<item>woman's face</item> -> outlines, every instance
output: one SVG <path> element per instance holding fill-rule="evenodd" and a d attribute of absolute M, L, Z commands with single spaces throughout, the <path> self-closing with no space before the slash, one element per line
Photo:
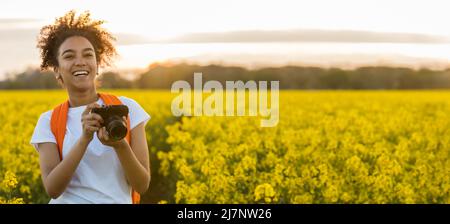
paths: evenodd
<path fill-rule="evenodd" d="M 95 87 L 94 81 L 97 73 L 97 62 L 94 48 L 90 42 L 85 37 L 77 36 L 73 36 L 68 38 L 60 45 L 57 58 L 58 62 L 58 67 L 56 71 L 61 77 L 64 85 L 69 91 L 84 91 Z"/>

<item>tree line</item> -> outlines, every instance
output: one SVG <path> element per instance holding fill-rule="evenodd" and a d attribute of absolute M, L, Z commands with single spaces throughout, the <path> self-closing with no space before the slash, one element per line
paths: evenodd
<path fill-rule="evenodd" d="M 120 73 L 112 72 L 102 73 L 98 78 L 101 88 L 170 89 L 173 82 L 180 80 L 185 80 L 193 86 L 193 74 L 200 71 L 203 75 L 203 82 L 215 80 L 224 85 L 226 81 L 234 81 L 241 80 L 245 82 L 250 80 L 259 81 L 280 81 L 280 89 L 450 89 L 450 69 L 435 71 L 437 70 L 424 69 L 416 70 L 408 68 L 384 67 L 362 67 L 352 70 L 346 70 L 338 68 L 305 67 L 297 66 L 271 67 L 251 70 L 242 67 L 232 66 L 210 65 L 204 66 L 188 64 L 177 64 L 173 65 L 153 64 L 143 72 L 137 75 L 131 80 L 124 78 Z M 49 71 L 42 72 L 38 69 L 28 69 L 21 73 L 9 76 L 4 80 L 0 82 L 0 89 L 56 89 L 61 88 L 56 81 L 53 72 Z"/>

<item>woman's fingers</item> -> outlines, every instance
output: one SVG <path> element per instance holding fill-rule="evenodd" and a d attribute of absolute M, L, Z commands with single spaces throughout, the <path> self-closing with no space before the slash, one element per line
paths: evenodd
<path fill-rule="evenodd" d="M 103 123 L 103 119 L 100 115 L 95 113 L 90 113 L 88 118 L 90 119 L 94 119 L 100 121 L 102 123 Z"/>
<path fill-rule="evenodd" d="M 99 121 L 95 120 L 91 120 L 89 121 L 84 121 L 83 123 L 83 127 L 84 131 L 88 132 L 90 134 L 94 134 L 92 133 L 99 131 L 97 130 L 101 129 L 101 125 Z"/>
<path fill-rule="evenodd" d="M 109 137 L 108 135 L 105 127 L 103 127 L 99 129 L 97 133 L 97 137 L 98 137 L 100 141 L 104 142 L 105 141 L 109 141 Z"/>
<path fill-rule="evenodd" d="M 97 108 L 101 107 L 99 104 L 95 103 L 90 103 L 92 104 L 88 104 L 82 114 L 82 116 L 85 115 L 89 114 L 93 108 Z"/>
<path fill-rule="evenodd" d="M 99 115 L 91 112 L 92 109 L 100 107 L 100 105 L 96 103 L 92 103 L 92 104 L 87 105 L 85 110 L 83 111 L 81 119 L 82 126 L 83 132 L 83 136 L 87 137 L 90 140 L 92 140 L 93 134 L 101 128 L 101 124 L 103 121 Z"/>
<path fill-rule="evenodd" d="M 97 136 L 99 139 L 100 140 L 104 139 L 103 138 L 104 133 L 103 132 L 103 128 L 100 128 L 97 132 Z"/>
<path fill-rule="evenodd" d="M 100 128 L 99 127 L 91 126 L 87 126 L 86 125 L 85 130 L 91 133 L 93 133 L 99 130 Z"/>
<path fill-rule="evenodd" d="M 105 141 L 109 141 L 109 136 L 106 130 L 106 127 L 104 127 L 100 129 L 104 130 L 103 131 L 103 137 Z"/>
<path fill-rule="evenodd" d="M 97 120 L 101 122 L 103 122 L 103 120 L 101 116 L 95 113 L 92 113 L 86 116 L 87 121 L 88 120 Z"/>
<path fill-rule="evenodd" d="M 100 121 L 98 122 L 103 123 L 103 120 L 101 116 L 95 113 L 89 113 L 91 114 L 87 114 L 83 116 L 82 117 L 82 122 L 86 121 L 95 120 Z"/>
<path fill-rule="evenodd" d="M 100 122 L 96 120 L 87 120 L 89 121 L 85 121 L 84 124 L 86 126 L 94 126 L 100 128 L 102 126 Z"/>

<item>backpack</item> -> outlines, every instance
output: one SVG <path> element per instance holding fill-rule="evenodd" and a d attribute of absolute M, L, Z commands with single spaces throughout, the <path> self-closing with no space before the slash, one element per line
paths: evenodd
<path fill-rule="evenodd" d="M 68 109 L 69 109 L 69 100 L 61 104 L 54 108 L 52 114 L 50 124 L 51 122 L 51 130 L 55 137 L 60 159 L 62 160 L 62 150 L 66 129 Z M 99 96 L 103 101 L 105 105 L 121 105 L 122 103 L 119 98 L 113 95 L 103 93 L 99 93 Z M 132 190 L 132 204 L 140 204 L 140 195 L 136 191 Z M 127 118 L 127 125 L 128 131 L 126 137 L 125 137 L 129 144 L 131 144 L 130 123 L 129 115 Z"/>

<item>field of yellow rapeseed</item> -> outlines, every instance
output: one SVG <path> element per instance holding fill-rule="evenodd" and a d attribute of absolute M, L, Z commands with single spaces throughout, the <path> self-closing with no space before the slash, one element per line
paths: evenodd
<path fill-rule="evenodd" d="M 151 159 L 152 179 L 150 190 L 143 197 L 143 203 L 369 203 L 450 203 L 450 92 L 444 91 L 280 91 L 280 123 L 274 128 L 260 128 L 260 117 L 174 117 L 170 112 L 171 101 L 176 95 L 166 91 L 127 90 L 108 92 L 129 97 L 139 102 L 152 117 L 146 128 Z M 49 199 L 43 188 L 40 177 L 38 154 L 28 142 L 39 115 L 66 99 L 65 91 L 1 91 L 0 98 L 0 203 L 47 203 Z"/>

